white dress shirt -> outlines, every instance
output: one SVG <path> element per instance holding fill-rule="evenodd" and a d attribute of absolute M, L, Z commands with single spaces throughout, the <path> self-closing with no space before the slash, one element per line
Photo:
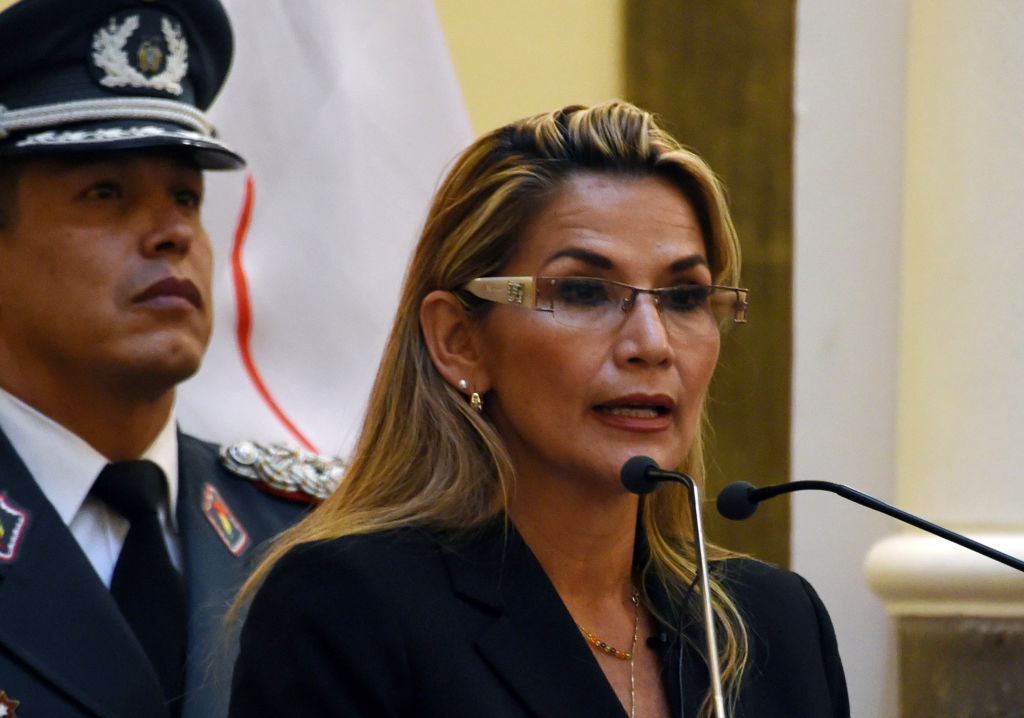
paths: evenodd
<path fill-rule="evenodd" d="M 70 530 L 92 564 L 101 580 L 109 587 L 115 565 L 129 527 L 128 521 L 100 500 L 88 495 L 93 484 L 108 460 L 77 435 L 0 388 L 0 425 L 38 485 Z M 181 568 L 180 549 L 174 512 L 167 509 L 176 505 L 178 486 L 178 461 L 176 423 L 173 414 L 140 458 L 151 460 L 162 469 L 167 482 L 168 503 L 161 506 L 159 513 L 171 559 L 176 567 Z"/>

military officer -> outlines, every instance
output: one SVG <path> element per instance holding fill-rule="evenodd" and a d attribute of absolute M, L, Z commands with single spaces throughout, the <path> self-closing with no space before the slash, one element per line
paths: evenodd
<path fill-rule="evenodd" d="M 211 330 L 211 244 L 201 222 L 203 171 L 241 167 L 243 158 L 220 140 L 204 114 L 226 78 L 233 48 L 229 20 L 218 0 L 21 0 L 0 13 L 0 717 L 13 718 L 219 716 L 224 714 L 230 648 L 221 651 L 223 615 L 261 542 L 297 520 L 315 494 L 336 467 L 266 452 L 247 444 L 218 456 L 217 447 L 179 432 L 174 419 L 175 386 L 198 370 Z M 272 495 L 258 478 L 273 458 L 278 477 L 292 468 L 312 482 L 278 482 Z"/>

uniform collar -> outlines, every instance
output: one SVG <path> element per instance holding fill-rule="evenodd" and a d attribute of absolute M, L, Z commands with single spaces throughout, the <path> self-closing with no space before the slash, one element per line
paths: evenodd
<path fill-rule="evenodd" d="M 69 524 L 81 507 L 98 475 L 108 461 L 83 439 L 45 415 L 0 388 L 0 423 L 10 442 L 49 501 L 65 523 Z M 169 507 L 167 514 L 175 527 L 176 512 L 170 509 L 176 505 L 178 489 L 178 464 L 176 422 L 173 412 L 153 442 L 140 457 L 153 461 L 163 470 L 168 486 Z"/>

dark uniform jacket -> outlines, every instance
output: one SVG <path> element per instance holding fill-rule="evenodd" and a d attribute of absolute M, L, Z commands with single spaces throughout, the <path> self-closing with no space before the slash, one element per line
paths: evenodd
<path fill-rule="evenodd" d="M 295 548 L 276 565 L 255 597 L 241 637 L 241 649 L 233 680 L 230 718 L 257 717 L 444 718 L 622 718 L 624 711 L 594 656 L 536 558 L 511 526 L 507 535 L 501 525 L 457 542 L 443 541 L 423 530 L 411 529 L 342 538 Z M 796 574 L 752 560 L 737 559 L 716 563 L 715 570 L 743 611 L 751 638 L 751 655 L 738 705 L 728 713 L 735 718 L 848 718 L 850 706 L 831 621 L 812 588 Z M 694 716 L 708 688 L 701 620 L 680 620 L 681 613 L 655 585 L 647 587 L 659 613 L 670 618 L 661 634 L 647 643 L 662 654 L 665 686 L 674 715 Z"/>
<path fill-rule="evenodd" d="M 163 718 L 167 713 L 158 679 L 119 609 L 66 525 L 41 491 L 0 430 L 0 589 L 0 707 L 6 702 L 16 718 Z M 253 483 L 228 472 L 219 463 L 216 446 L 179 433 L 179 484 L 177 516 L 189 603 L 188 658 L 183 718 L 223 718 L 232 653 L 222 631 L 222 618 L 242 581 L 250 572 L 260 544 L 298 519 L 306 504 L 266 494 Z"/>

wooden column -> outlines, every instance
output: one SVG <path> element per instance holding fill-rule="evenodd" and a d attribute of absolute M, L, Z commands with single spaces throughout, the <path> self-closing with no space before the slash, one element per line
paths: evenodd
<path fill-rule="evenodd" d="M 792 181 L 794 0 L 625 0 L 625 98 L 660 115 L 665 125 L 679 140 L 705 158 L 724 181 L 743 248 L 743 283 L 751 289 L 751 321 L 728 336 L 712 389 L 710 411 L 714 433 L 709 448 L 709 499 L 713 499 L 722 485 L 738 479 L 761 485 L 789 481 L 791 357 Z M 784 497 L 762 505 L 754 517 L 742 523 L 726 521 L 711 508 L 706 512 L 709 532 L 717 543 L 784 565 L 789 561 L 789 505 Z"/>

